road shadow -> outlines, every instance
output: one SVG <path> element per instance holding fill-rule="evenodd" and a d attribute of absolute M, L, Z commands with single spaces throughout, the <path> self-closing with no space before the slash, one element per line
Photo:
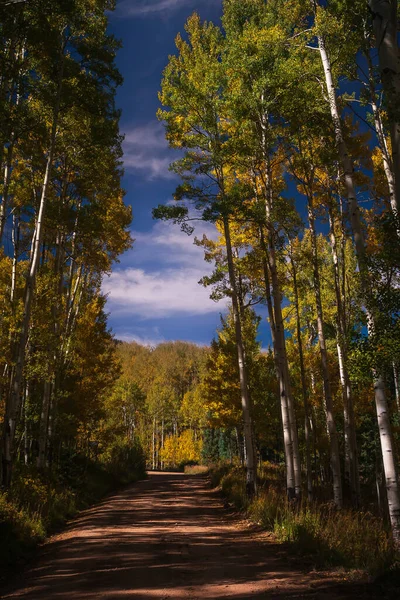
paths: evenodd
<path fill-rule="evenodd" d="M 209 489 L 205 477 L 173 473 L 150 473 L 149 478 L 107 498 L 102 502 L 83 512 L 69 524 L 62 534 L 53 538 L 42 548 L 35 563 L 5 590 L 1 599 L 16 598 L 43 600 L 71 600 L 170 599 L 189 598 L 193 600 L 227 598 L 242 600 L 252 598 L 273 600 L 307 598 L 321 599 L 374 598 L 367 586 L 355 586 L 339 582 L 336 576 L 319 576 L 291 563 L 284 548 L 268 539 L 262 539 L 225 510 L 217 493 Z M 381 599 L 396 597 L 380 595 Z"/>

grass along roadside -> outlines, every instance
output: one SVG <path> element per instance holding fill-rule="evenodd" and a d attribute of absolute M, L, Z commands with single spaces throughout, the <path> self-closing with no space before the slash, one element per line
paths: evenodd
<path fill-rule="evenodd" d="M 20 561 L 29 559 L 37 546 L 51 533 L 56 531 L 81 510 L 90 506 L 115 489 L 146 477 L 144 456 L 140 448 L 118 446 L 102 461 L 91 460 L 79 454 L 71 454 L 63 457 L 57 469 L 41 473 L 33 466 L 19 465 L 15 472 L 11 490 L 0 492 L 0 579 L 4 579 L 8 571 L 12 570 Z"/>
<path fill-rule="evenodd" d="M 331 504 L 303 503 L 299 506 L 290 505 L 283 493 L 278 490 L 266 480 L 261 480 L 257 497 L 250 502 L 246 496 L 244 471 L 240 468 L 225 464 L 210 468 L 211 483 L 214 487 L 219 486 L 225 498 L 237 509 L 244 512 L 250 520 L 273 533 L 277 541 L 290 544 L 292 550 L 298 554 L 311 559 L 316 569 L 337 567 L 362 570 L 374 578 L 392 570 L 397 566 L 399 558 L 394 551 L 390 533 L 381 520 L 369 513 L 347 510 L 337 511 Z"/>

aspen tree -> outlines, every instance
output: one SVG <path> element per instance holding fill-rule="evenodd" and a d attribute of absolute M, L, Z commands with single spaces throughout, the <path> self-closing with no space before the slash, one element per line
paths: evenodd
<path fill-rule="evenodd" d="M 184 183 L 175 196 L 179 199 L 185 196 L 193 199 L 196 207 L 202 211 L 203 218 L 222 221 L 224 231 L 233 311 L 234 312 L 239 374 L 246 453 L 247 493 L 252 496 L 256 490 L 256 463 L 254 449 L 250 402 L 242 336 L 236 277 L 230 235 L 230 216 L 234 211 L 232 194 L 228 188 L 231 184 L 229 139 L 224 142 L 223 120 L 221 90 L 224 84 L 223 66 L 220 61 L 222 46 L 221 32 L 209 23 L 201 24 L 198 15 L 193 15 L 187 22 L 186 29 L 189 35 L 189 43 L 184 42 L 179 35 L 176 40 L 179 55 L 171 57 L 164 74 L 160 99 L 167 110 L 159 111 L 159 117 L 167 123 L 167 136 L 172 146 L 187 148 L 185 158 L 175 163 L 175 168 L 182 176 Z M 173 218 L 187 227 L 187 207 L 159 207 L 153 214 L 159 218 Z M 213 190 L 206 192 L 204 178 L 211 180 Z M 192 184 L 190 173 L 198 174 L 198 187 Z"/>
<path fill-rule="evenodd" d="M 376 44 L 379 58 L 379 65 L 390 124 L 390 132 L 392 152 L 392 161 L 395 184 L 395 201 L 392 205 L 395 209 L 397 224 L 400 217 L 400 108 L 400 73 L 398 35 L 398 0 L 369 0 L 369 5 L 372 17 Z"/>
<path fill-rule="evenodd" d="M 240 3 L 235 0 L 230 0 L 225 3 L 223 23 L 227 33 L 227 63 L 229 99 L 228 104 L 230 110 L 231 128 L 240 140 L 244 152 L 236 158 L 239 166 L 247 163 L 256 176 L 257 182 L 258 202 L 264 201 L 264 212 L 265 240 L 274 314 L 274 349 L 280 388 L 280 399 L 285 445 L 285 457 L 287 468 L 287 491 L 290 498 L 301 496 L 301 469 L 296 418 L 287 357 L 284 322 L 282 316 L 282 304 L 283 298 L 279 279 L 277 274 L 276 241 L 280 226 L 279 220 L 274 219 L 279 209 L 279 203 L 284 203 L 275 190 L 274 177 L 274 163 L 279 163 L 281 159 L 276 153 L 278 130 L 270 125 L 275 116 L 270 107 L 275 107 L 275 94 L 280 94 L 278 67 L 281 58 L 278 47 L 285 36 L 285 26 L 275 25 L 273 16 L 263 2 L 248 2 Z"/>
<path fill-rule="evenodd" d="M 343 172 L 344 185 L 349 206 L 350 217 L 360 272 L 363 299 L 367 316 L 369 334 L 375 329 L 376 321 L 370 298 L 371 293 L 364 236 L 361 223 L 360 212 L 356 195 L 353 173 L 355 169 L 344 138 L 341 119 L 338 108 L 336 90 L 334 85 L 331 66 L 324 38 L 318 29 L 318 13 L 322 10 L 314 1 L 314 6 L 316 11 L 318 48 L 320 55 L 324 73 L 327 96 L 335 134 L 337 149 Z M 390 518 L 394 540 L 397 546 L 400 544 L 400 496 L 394 456 L 394 448 L 383 376 L 378 370 L 374 369 L 373 377 L 374 381 L 375 399 L 382 454 L 384 469 Z"/>

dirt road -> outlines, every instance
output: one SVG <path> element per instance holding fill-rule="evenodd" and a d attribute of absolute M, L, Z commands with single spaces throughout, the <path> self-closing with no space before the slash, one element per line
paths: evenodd
<path fill-rule="evenodd" d="M 298 565 L 291 563 L 283 548 L 238 520 L 225 509 L 217 493 L 210 490 L 204 477 L 179 474 L 153 474 L 146 480 L 108 498 L 94 507 L 81 513 L 78 518 L 71 522 L 64 533 L 54 537 L 43 547 L 37 560 L 1 598 L 16 598 L 40 600 L 59 600 L 192 599 L 266 599 L 273 600 L 309 598 L 327 600 L 362 597 L 361 589 L 341 582 L 343 576 L 325 576 L 306 572 Z"/>

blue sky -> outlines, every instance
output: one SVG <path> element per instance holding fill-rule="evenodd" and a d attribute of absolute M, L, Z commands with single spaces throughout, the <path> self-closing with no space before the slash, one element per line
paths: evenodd
<path fill-rule="evenodd" d="M 122 110 L 121 132 L 125 134 L 124 157 L 126 201 L 133 209 L 132 235 L 136 240 L 132 249 L 122 256 L 119 264 L 115 265 L 111 276 L 104 279 L 103 289 L 108 295 L 109 323 L 117 338 L 153 344 L 166 340 L 182 339 L 208 345 L 220 322 L 220 313 L 225 311 L 225 302 L 215 303 L 209 299 L 209 291 L 198 284 L 198 280 L 210 271 L 211 266 L 204 262 L 202 249 L 193 244 L 193 239 L 180 231 L 179 227 L 153 220 L 151 214 L 152 208 L 171 199 L 178 181 L 168 170 L 169 163 L 175 158 L 175 153 L 167 148 L 162 125 L 157 121 L 156 114 L 159 103 L 157 96 L 163 71 L 169 55 L 175 52 L 174 37 L 183 29 L 186 18 L 196 10 L 203 19 L 219 22 L 223 2 L 219 0 L 118 0 L 116 11 L 110 16 L 110 30 L 122 41 L 123 47 L 116 62 L 124 78 L 124 85 L 118 92 L 117 103 Z M 214 235 L 213 225 L 200 223 L 195 232 L 200 238 L 203 233 Z"/>

